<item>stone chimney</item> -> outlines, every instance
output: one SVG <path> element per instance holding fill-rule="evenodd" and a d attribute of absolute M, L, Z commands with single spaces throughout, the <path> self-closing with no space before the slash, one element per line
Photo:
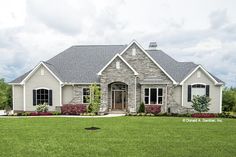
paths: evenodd
<path fill-rule="evenodd" d="M 149 50 L 157 50 L 157 43 L 155 42 L 150 42 L 149 46 Z"/>

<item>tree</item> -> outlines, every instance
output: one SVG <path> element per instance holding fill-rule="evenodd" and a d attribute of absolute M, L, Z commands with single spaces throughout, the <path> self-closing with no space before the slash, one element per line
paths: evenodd
<path fill-rule="evenodd" d="M 144 113 L 145 111 L 145 106 L 143 102 L 142 102 L 139 107 L 138 113 L 139 112 L 140 113 Z"/>
<path fill-rule="evenodd" d="M 4 79 L 0 79 L 0 109 L 12 108 L 12 93 L 11 86 L 6 83 L 5 83 Z"/>
<path fill-rule="evenodd" d="M 95 83 L 93 84 L 91 84 L 90 89 L 90 103 L 88 107 L 88 112 L 95 113 L 97 113 L 99 111 L 101 100 L 101 91 L 99 86 Z"/>
<path fill-rule="evenodd" d="M 232 88 L 233 87 L 229 88 L 224 88 L 222 95 L 223 97 L 222 106 L 222 110 L 225 111 L 232 111 L 233 107 L 236 106 L 236 88 Z"/>
<path fill-rule="evenodd" d="M 202 96 L 196 95 L 198 96 L 193 96 L 192 104 L 193 102 L 192 106 L 194 109 L 195 110 L 201 113 L 202 112 L 206 112 L 210 109 L 208 108 L 210 104 L 208 103 L 212 100 L 208 97 L 206 96 Z"/>

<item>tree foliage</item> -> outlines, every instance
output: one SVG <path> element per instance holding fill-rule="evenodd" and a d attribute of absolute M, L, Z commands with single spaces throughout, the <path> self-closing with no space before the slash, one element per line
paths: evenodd
<path fill-rule="evenodd" d="M 138 113 L 139 112 L 140 113 L 144 113 L 145 111 L 145 107 L 144 102 L 142 102 L 139 107 Z"/>
<path fill-rule="evenodd" d="M 208 103 L 212 100 L 208 97 L 206 96 L 202 96 L 196 95 L 198 96 L 193 96 L 192 104 L 193 102 L 192 106 L 194 109 L 195 110 L 201 113 L 202 112 L 206 112 L 210 109 L 208 108 L 210 104 Z"/>
<path fill-rule="evenodd" d="M 4 80 L 5 79 L 0 79 L 0 109 L 12 108 L 12 92 L 11 88 L 12 89 L 10 85 L 7 84 Z"/>
<path fill-rule="evenodd" d="M 101 100 L 101 93 L 100 86 L 99 86 L 95 83 L 93 84 L 91 84 L 90 89 L 90 103 L 88 108 L 88 112 L 95 113 L 97 113 L 99 111 Z"/>
<path fill-rule="evenodd" d="M 225 111 L 232 111 L 235 107 L 233 106 L 236 106 L 236 88 L 232 88 L 232 87 L 230 88 L 224 88 L 222 96 L 223 96 L 222 105 L 222 110 Z"/>

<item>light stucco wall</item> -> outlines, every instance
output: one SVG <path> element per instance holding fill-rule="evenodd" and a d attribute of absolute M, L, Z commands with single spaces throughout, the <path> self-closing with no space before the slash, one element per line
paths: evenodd
<path fill-rule="evenodd" d="M 14 85 L 12 86 L 13 90 L 13 110 L 16 111 L 22 111 L 23 109 L 23 86 L 21 85 Z"/>
<path fill-rule="evenodd" d="M 42 87 L 51 89 L 53 94 L 52 106 L 49 106 L 49 110 L 51 111 L 55 111 L 55 106 L 59 106 L 61 105 L 60 102 L 60 82 L 47 70 L 44 66 L 40 66 L 30 78 L 26 81 L 25 86 L 25 95 L 26 101 L 25 99 L 26 107 L 26 111 L 34 111 L 36 110 L 36 106 L 33 106 L 33 89 L 41 88 Z M 44 71 L 44 75 L 41 75 L 41 67 Z"/>
<path fill-rule="evenodd" d="M 71 85 L 66 85 L 62 87 L 62 104 L 67 104 L 71 102 L 74 97 L 74 87 Z"/>
<path fill-rule="evenodd" d="M 187 101 L 188 89 L 188 85 L 199 83 L 204 83 L 202 84 L 210 85 L 210 92 L 209 98 L 210 96 L 211 100 L 209 108 L 210 110 L 207 112 L 214 113 L 220 113 L 221 111 L 221 105 L 220 107 L 221 101 L 220 103 L 221 88 L 220 86 L 216 86 L 213 81 L 210 77 L 206 75 L 204 71 L 200 69 L 198 69 L 193 75 L 186 80 L 183 86 L 183 93 L 184 91 L 183 98 L 183 106 L 189 108 L 191 108 L 192 103 Z M 201 74 L 201 76 L 202 77 L 198 78 L 197 75 L 198 70 Z"/>
<path fill-rule="evenodd" d="M 182 86 L 176 86 L 175 88 L 174 86 L 173 93 L 173 97 L 176 102 L 178 105 L 182 105 Z"/>

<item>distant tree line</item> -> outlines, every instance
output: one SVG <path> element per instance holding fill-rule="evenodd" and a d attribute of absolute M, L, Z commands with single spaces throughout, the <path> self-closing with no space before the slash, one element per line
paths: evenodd
<path fill-rule="evenodd" d="M 5 79 L 0 79 L 0 109 L 7 109 L 12 108 L 12 89 L 11 85 L 9 85 L 3 80 Z"/>
<path fill-rule="evenodd" d="M 223 95 L 222 106 L 222 110 L 227 112 L 232 111 L 236 112 L 236 89 L 235 87 L 231 87 L 229 88 L 225 87 L 222 94 L 223 94 L 222 97 Z"/>

